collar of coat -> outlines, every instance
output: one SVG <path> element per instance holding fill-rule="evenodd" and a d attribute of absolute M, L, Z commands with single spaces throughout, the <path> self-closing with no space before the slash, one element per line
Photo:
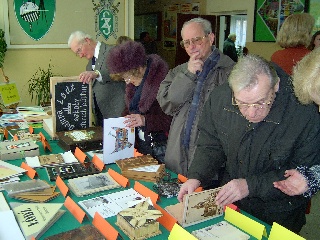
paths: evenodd
<path fill-rule="evenodd" d="M 139 104 L 139 109 L 141 113 L 146 113 L 150 108 L 154 101 L 156 101 L 156 97 L 159 89 L 160 84 L 164 79 L 167 74 L 169 69 L 167 63 L 159 56 L 155 54 L 150 54 L 152 55 L 148 55 L 149 67 L 149 72 L 145 80 L 142 91 Z M 135 92 L 136 88 L 133 84 L 128 84 L 126 88 L 126 97 L 127 105 L 131 100 Z"/>

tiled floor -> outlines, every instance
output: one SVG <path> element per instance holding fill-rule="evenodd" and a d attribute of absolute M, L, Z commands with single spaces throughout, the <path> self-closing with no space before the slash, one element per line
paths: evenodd
<path fill-rule="evenodd" d="M 319 191 L 312 199 L 311 208 L 311 213 L 306 215 L 307 219 L 307 223 L 306 224 L 302 229 L 300 233 L 300 235 L 308 240 L 319 240 L 320 238 L 320 195 Z"/>

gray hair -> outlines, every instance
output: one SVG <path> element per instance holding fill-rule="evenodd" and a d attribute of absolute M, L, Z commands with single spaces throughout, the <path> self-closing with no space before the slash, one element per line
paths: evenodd
<path fill-rule="evenodd" d="M 72 32 L 68 40 L 68 47 L 70 47 L 71 43 L 71 41 L 72 43 L 74 39 L 75 40 L 79 43 L 84 42 L 86 38 L 88 39 L 92 39 L 93 41 L 93 39 L 90 35 L 85 33 L 81 31 L 74 31 L 76 32 Z"/>
<path fill-rule="evenodd" d="M 230 39 L 237 36 L 236 35 L 235 33 L 230 33 L 228 36 L 229 40 Z"/>
<path fill-rule="evenodd" d="M 191 23 L 197 23 L 201 25 L 203 29 L 205 34 L 210 34 L 212 31 L 212 27 L 210 21 L 207 20 L 200 17 L 196 18 L 194 18 L 184 23 L 181 30 L 181 36 L 184 28 L 184 27 Z"/>
<path fill-rule="evenodd" d="M 246 88 L 250 88 L 258 84 L 257 80 L 259 75 L 265 75 L 269 78 L 271 87 L 274 87 L 278 83 L 279 79 L 277 74 L 273 67 L 272 67 L 268 61 L 257 55 L 249 54 L 241 58 L 234 67 L 228 79 L 229 85 L 234 92 L 240 91 Z"/>

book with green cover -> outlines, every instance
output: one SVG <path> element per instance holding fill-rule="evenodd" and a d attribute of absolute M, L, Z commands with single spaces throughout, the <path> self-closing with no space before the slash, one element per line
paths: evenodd
<path fill-rule="evenodd" d="M 10 205 L 13 211 L 17 221 L 26 239 L 27 240 L 34 238 L 38 238 L 55 222 L 60 218 L 65 211 L 60 209 L 64 203 L 25 203 L 11 202 Z"/>

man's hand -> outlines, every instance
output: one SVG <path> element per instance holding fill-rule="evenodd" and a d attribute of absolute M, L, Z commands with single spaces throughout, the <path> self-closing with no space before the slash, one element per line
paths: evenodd
<path fill-rule="evenodd" d="M 280 190 L 284 193 L 290 196 L 298 195 L 302 194 L 308 190 L 308 186 L 307 181 L 302 174 L 298 171 L 294 169 L 293 169 L 285 171 L 285 176 L 287 179 L 273 183 L 274 187 L 279 189 Z"/>
<path fill-rule="evenodd" d="M 200 59 L 198 59 L 198 58 L 200 54 L 199 52 L 194 52 L 190 57 L 189 61 L 188 62 L 188 70 L 192 73 L 196 74 L 197 71 L 201 72 L 202 70 L 202 69 L 204 62 Z"/>
<path fill-rule="evenodd" d="M 222 188 L 217 195 L 216 200 L 216 204 L 221 206 L 225 206 L 229 204 L 233 203 L 246 197 L 249 195 L 249 191 L 247 183 L 245 179 L 233 179 L 222 187 Z"/>
<path fill-rule="evenodd" d="M 189 179 L 184 183 L 183 183 L 181 187 L 177 198 L 181 203 L 183 200 L 183 196 L 186 194 L 190 194 L 194 192 L 200 185 L 200 181 L 196 179 Z"/>
<path fill-rule="evenodd" d="M 93 71 L 84 71 L 86 72 L 82 72 L 79 76 L 79 78 L 82 82 L 83 83 L 88 83 L 86 84 L 91 83 L 89 82 L 97 78 L 98 77 L 96 73 Z"/>
<path fill-rule="evenodd" d="M 145 117 L 143 115 L 139 114 L 132 114 L 125 116 L 126 120 L 124 122 L 125 126 L 130 128 L 134 127 L 145 126 Z"/>

